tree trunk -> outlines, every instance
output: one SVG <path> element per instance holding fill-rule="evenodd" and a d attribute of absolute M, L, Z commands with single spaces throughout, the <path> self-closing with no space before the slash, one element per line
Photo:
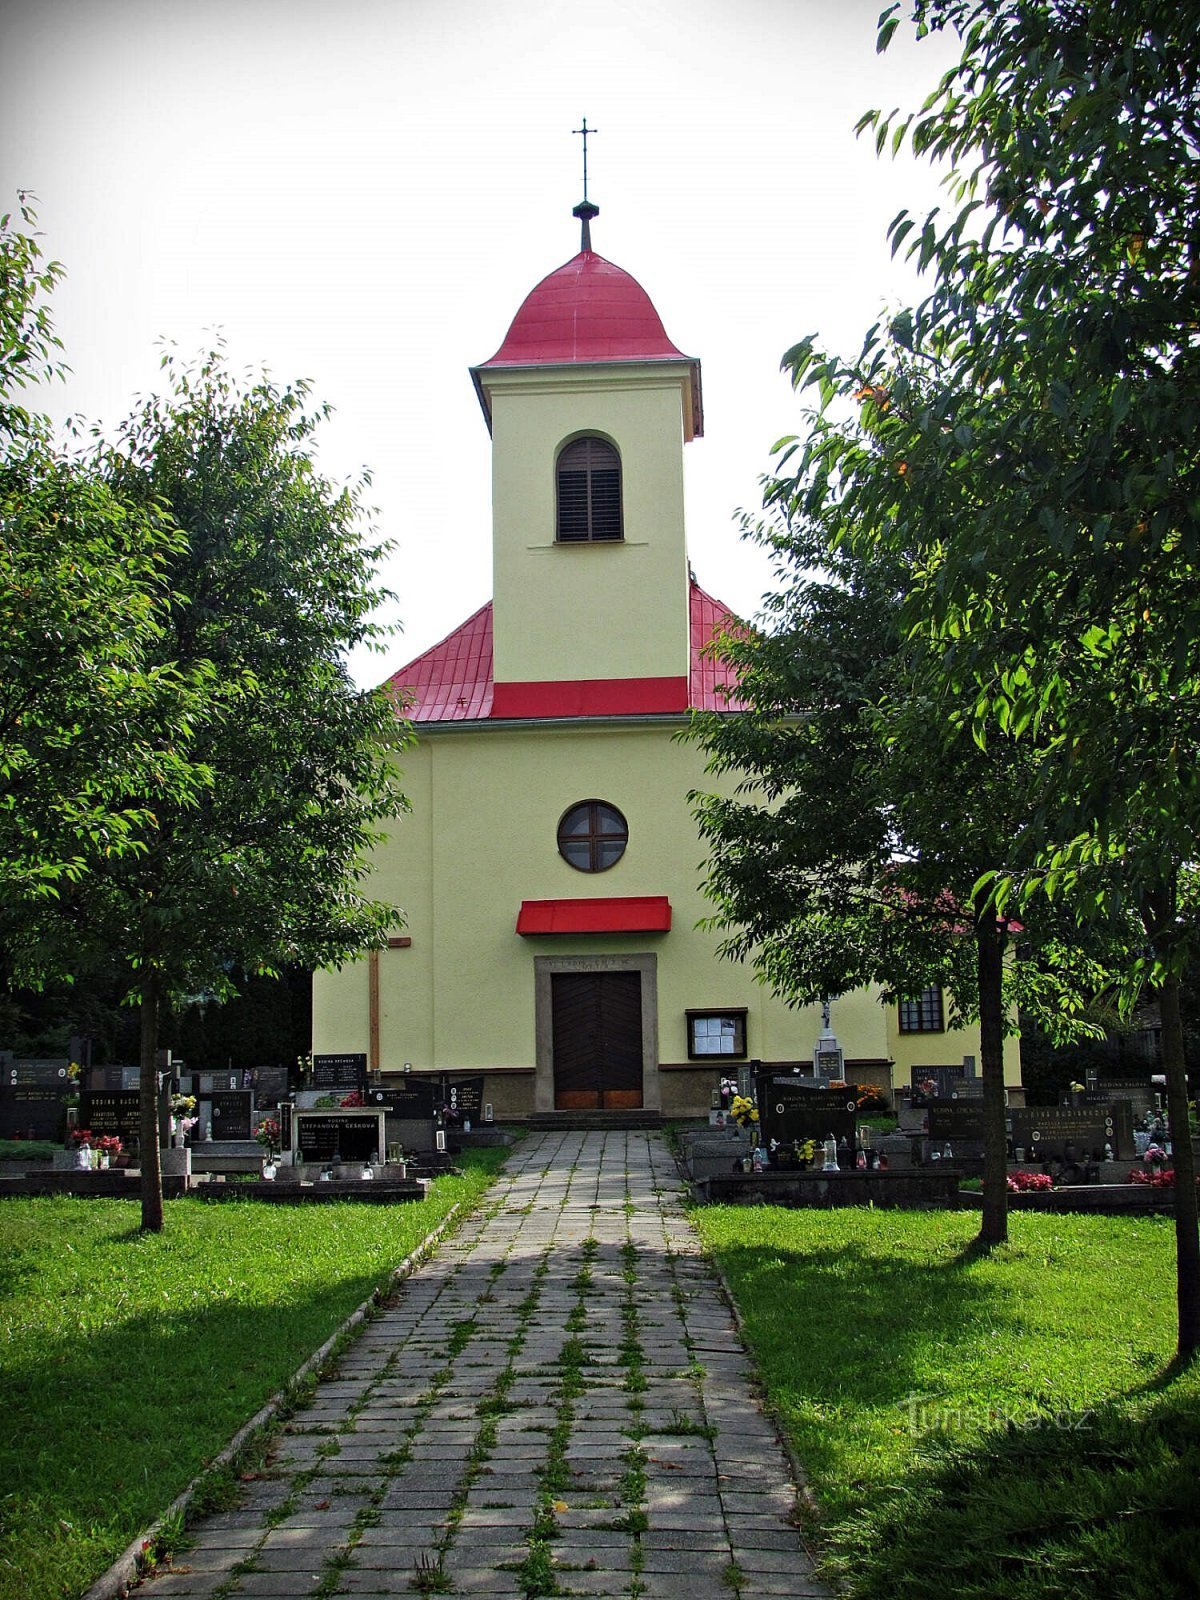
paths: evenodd
<path fill-rule="evenodd" d="M 979 1244 L 989 1247 L 1006 1242 L 1008 1236 L 1007 1141 L 1003 1055 L 1003 943 L 995 911 L 989 907 L 976 916 L 977 959 L 984 1144 L 983 1202 Z"/>
<path fill-rule="evenodd" d="M 143 969 L 140 1008 L 139 1103 L 140 1170 L 141 1174 L 141 1227 L 143 1231 L 162 1232 L 164 1216 L 160 1148 L 159 1096 L 157 1064 L 160 992 L 159 972 L 148 963 Z"/>
<path fill-rule="evenodd" d="M 1189 1361 L 1200 1348 L 1200 1244 L 1195 1166 L 1189 1126 L 1188 1093 L 1180 1009 L 1180 978 L 1173 974 L 1158 989 L 1162 1028 L 1162 1058 L 1166 1078 L 1168 1119 L 1175 1176 L 1175 1220 L 1177 1260 L 1178 1357 Z"/>

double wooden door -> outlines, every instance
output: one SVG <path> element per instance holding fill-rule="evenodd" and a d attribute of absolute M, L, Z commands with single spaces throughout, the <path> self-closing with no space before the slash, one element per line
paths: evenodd
<path fill-rule="evenodd" d="M 629 1109 L 643 1106 L 642 973 L 635 971 L 552 974 L 553 1058 L 556 1109 Z"/>

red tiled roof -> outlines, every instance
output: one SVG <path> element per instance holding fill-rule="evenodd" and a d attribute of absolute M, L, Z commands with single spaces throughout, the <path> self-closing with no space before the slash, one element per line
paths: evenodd
<path fill-rule="evenodd" d="M 493 713 L 492 605 L 490 601 L 446 638 L 391 676 L 386 687 L 401 694 L 403 713 L 416 723 L 490 719 Z M 737 620 L 724 604 L 707 595 L 693 580 L 690 595 L 691 650 L 689 704 L 697 710 L 743 710 L 743 703 L 721 691 L 729 679 L 728 669 L 704 656 L 705 647 L 723 626 Z"/>

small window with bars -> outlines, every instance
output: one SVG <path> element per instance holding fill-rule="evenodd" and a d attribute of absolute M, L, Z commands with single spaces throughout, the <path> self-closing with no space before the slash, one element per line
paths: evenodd
<path fill-rule="evenodd" d="M 924 989 L 918 996 L 901 999 L 899 1003 L 899 1028 L 901 1033 L 923 1033 L 944 1031 L 943 991 L 938 985 Z"/>
<path fill-rule="evenodd" d="M 614 446 L 599 438 L 586 437 L 574 441 L 563 449 L 558 458 L 556 472 L 557 503 L 556 542 L 582 542 L 619 541 L 623 539 L 620 458 Z"/>

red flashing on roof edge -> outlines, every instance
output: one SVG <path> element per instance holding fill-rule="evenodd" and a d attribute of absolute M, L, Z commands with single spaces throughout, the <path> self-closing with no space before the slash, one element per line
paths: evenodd
<path fill-rule="evenodd" d="M 686 711 L 689 699 L 689 683 L 686 676 L 674 677 L 583 680 L 548 682 L 495 683 L 493 693 L 492 718 L 522 718 L 677 713 Z"/>
<path fill-rule="evenodd" d="M 599 933 L 668 932 L 671 927 L 671 908 L 667 896 L 579 899 L 561 899 L 522 901 L 515 930 L 522 936 Z"/>

